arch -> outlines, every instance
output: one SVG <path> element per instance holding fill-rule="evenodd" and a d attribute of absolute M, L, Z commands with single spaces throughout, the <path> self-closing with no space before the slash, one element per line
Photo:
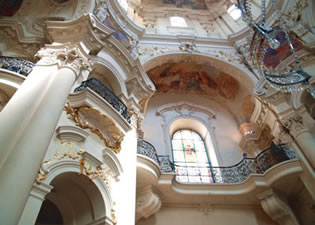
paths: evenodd
<path fill-rule="evenodd" d="M 51 184 L 54 179 L 59 176 L 63 174 L 69 173 L 73 173 L 80 174 L 80 163 L 79 161 L 69 160 L 62 160 L 54 163 L 53 163 L 47 167 L 47 171 L 49 171 L 46 178 L 43 182 L 43 183 L 48 184 L 46 185 Z M 108 188 L 105 183 L 101 178 L 97 176 L 92 181 L 95 185 L 101 194 L 103 202 L 104 202 L 105 210 L 105 218 L 111 218 L 111 211 L 113 204 Z M 99 218 L 94 218 L 97 219 Z"/>
<path fill-rule="evenodd" d="M 110 84 L 113 90 L 112 90 L 116 95 L 120 95 L 122 94 L 126 96 L 128 96 L 126 85 L 125 86 L 126 75 L 122 68 L 115 62 L 114 64 L 109 60 L 105 60 L 105 59 L 99 56 L 98 56 L 91 59 L 92 69 L 97 71 L 98 72 L 102 72 L 102 68 L 103 66 L 104 70 L 110 72 L 105 74 L 109 76 L 105 78 Z"/>
<path fill-rule="evenodd" d="M 181 61 L 194 62 L 200 64 L 207 63 L 211 63 L 211 65 L 217 69 L 230 75 L 234 78 L 251 94 L 254 88 L 254 87 L 258 81 L 256 77 L 249 71 L 243 67 L 239 64 L 224 61 L 224 60 L 205 53 L 194 53 L 184 54 L 178 51 L 173 51 L 161 54 L 150 57 L 144 58 L 143 65 L 144 69 L 146 72 L 153 68 L 166 63 L 172 62 L 177 63 Z"/>

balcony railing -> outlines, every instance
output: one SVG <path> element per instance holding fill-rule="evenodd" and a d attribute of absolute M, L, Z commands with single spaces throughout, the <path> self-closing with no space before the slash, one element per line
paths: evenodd
<path fill-rule="evenodd" d="M 0 67 L 1 69 L 5 69 L 22 75 L 27 76 L 32 70 L 35 64 L 26 60 L 19 58 L 4 56 L 0 56 Z"/>
<path fill-rule="evenodd" d="M 85 88 L 89 88 L 91 89 L 98 94 L 110 104 L 130 123 L 130 117 L 128 114 L 128 109 L 126 105 L 108 88 L 101 82 L 95 78 L 92 78 L 86 81 L 83 81 L 79 87 L 75 88 L 74 92 L 79 92 L 85 89 Z"/>
<path fill-rule="evenodd" d="M 142 139 L 138 139 L 137 144 L 137 153 L 148 157 L 154 161 L 160 166 L 160 161 L 158 156 L 156 150 L 153 145 L 146 141 Z"/>
<path fill-rule="evenodd" d="M 161 160 L 161 157 L 165 158 L 164 169 L 161 168 L 162 173 L 169 173 L 171 172 L 175 173 L 177 181 L 184 183 L 203 183 L 207 184 L 211 183 L 228 184 L 239 183 L 245 181 L 250 175 L 257 174 L 264 174 L 267 170 L 276 165 L 280 163 L 285 161 L 297 159 L 297 155 L 295 151 L 284 145 L 272 145 L 271 147 L 262 152 L 255 158 L 244 158 L 238 163 L 232 166 L 226 167 L 210 167 L 188 166 L 177 165 L 172 163 L 164 156 L 159 156 Z M 176 170 L 170 171 L 171 167 Z M 170 166 L 166 164 L 168 160 Z"/>

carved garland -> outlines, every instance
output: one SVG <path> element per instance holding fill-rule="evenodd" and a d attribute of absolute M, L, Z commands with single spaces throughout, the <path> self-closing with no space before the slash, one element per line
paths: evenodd
<path fill-rule="evenodd" d="M 67 104 L 64 108 L 64 109 L 68 115 L 68 118 L 75 122 L 76 125 L 83 129 L 90 129 L 90 131 L 98 136 L 104 143 L 106 147 L 107 147 L 115 153 L 119 153 L 121 149 L 121 143 L 124 137 L 121 133 L 119 129 L 115 125 L 115 131 L 116 135 L 113 134 L 114 132 L 111 132 L 111 139 L 115 140 L 110 142 L 109 138 L 105 138 L 102 132 L 97 128 L 95 128 L 89 125 L 87 121 L 81 118 L 80 113 L 81 112 L 88 109 L 92 109 L 93 108 L 91 108 L 87 106 L 82 106 L 77 108 L 73 108 L 68 101 Z M 93 109 L 94 110 L 98 112 L 99 114 L 103 115 L 103 117 L 109 120 L 110 120 L 109 118 L 102 114 L 97 110 Z M 111 119 L 112 124 L 115 124 L 114 123 Z"/>
<path fill-rule="evenodd" d="M 78 150 L 80 151 L 73 150 L 71 142 L 66 142 L 62 143 L 61 148 L 55 151 L 54 156 L 52 159 L 47 160 L 43 162 L 41 166 L 37 176 L 35 180 L 37 184 L 41 184 L 42 181 L 46 179 L 48 174 L 51 171 L 46 166 L 54 162 L 63 160 L 64 159 L 69 159 L 80 162 L 80 173 L 77 174 L 79 175 L 83 175 L 87 176 L 90 180 L 92 182 L 97 176 L 104 180 L 105 183 L 109 190 L 111 190 L 111 182 L 112 174 L 109 168 L 103 168 L 100 166 L 95 167 L 95 168 L 90 164 L 86 165 L 86 161 L 85 152 L 83 149 Z"/>

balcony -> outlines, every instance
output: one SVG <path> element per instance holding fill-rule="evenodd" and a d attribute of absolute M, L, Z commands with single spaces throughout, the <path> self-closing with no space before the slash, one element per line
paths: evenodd
<path fill-rule="evenodd" d="M 101 82 L 95 78 L 91 78 L 91 79 L 82 82 L 81 85 L 74 90 L 75 93 L 80 92 L 87 88 L 89 88 L 95 92 L 99 95 L 111 105 L 115 110 L 119 112 L 122 117 L 129 123 L 131 122 L 130 117 L 128 114 L 128 109 L 126 105 L 108 88 Z"/>
<path fill-rule="evenodd" d="M 137 144 L 137 154 L 143 155 L 151 159 L 158 165 L 160 165 L 160 163 L 156 150 L 153 145 L 146 141 L 142 139 L 138 139 Z"/>
<path fill-rule="evenodd" d="M 19 58 L 4 56 L 0 56 L 0 69 L 3 69 L 11 71 L 17 73 L 21 75 L 26 76 L 31 72 L 35 64 L 26 60 Z"/>
<path fill-rule="evenodd" d="M 226 167 L 209 167 L 185 166 L 175 165 L 175 171 L 176 180 L 181 183 L 199 183 L 210 184 L 208 183 L 227 184 L 232 184 L 241 183 L 245 181 L 251 175 L 263 174 L 269 169 L 276 165 L 289 160 L 293 160 L 297 159 L 297 154 L 291 149 L 284 145 L 273 145 L 262 152 L 254 158 L 244 158 L 238 163 L 232 166 Z M 188 180 L 185 182 L 183 180 Z"/>
<path fill-rule="evenodd" d="M 185 166 L 173 164 L 169 159 L 169 155 L 158 155 L 153 145 L 146 141 L 139 138 L 138 143 L 138 148 L 137 153 L 150 158 L 158 165 L 162 174 L 174 174 L 177 181 L 181 183 L 212 184 L 214 183 L 219 184 L 233 184 L 242 183 L 252 175 L 263 174 L 269 169 L 280 163 L 291 160 L 297 160 L 297 153 L 285 145 L 273 145 L 258 155 L 254 158 L 244 158 L 238 163 L 232 166 L 226 167 L 211 167 Z"/>

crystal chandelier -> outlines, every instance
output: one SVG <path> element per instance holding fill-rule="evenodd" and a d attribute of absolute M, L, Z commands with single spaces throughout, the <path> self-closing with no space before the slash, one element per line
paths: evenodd
<path fill-rule="evenodd" d="M 307 88 L 312 97 L 315 98 L 315 88 L 308 82 L 311 76 L 303 70 L 290 36 L 287 29 L 285 22 L 281 16 L 281 12 L 279 11 L 275 0 L 271 0 L 272 7 L 279 24 L 271 27 L 266 24 L 266 5 L 265 0 L 261 0 L 261 22 L 257 23 L 253 18 L 251 11 L 251 3 L 247 0 L 238 0 L 238 5 L 237 6 L 241 11 L 243 19 L 254 32 L 254 33 L 250 41 L 250 55 L 253 65 L 257 68 L 260 73 L 275 89 L 289 93 L 296 91 L 300 91 Z M 270 56 L 270 52 L 283 51 L 284 44 L 288 45 L 289 50 L 294 57 L 295 62 L 294 66 L 284 63 L 284 58 L 280 59 L 280 64 L 276 65 L 268 66 L 266 62 Z"/>

